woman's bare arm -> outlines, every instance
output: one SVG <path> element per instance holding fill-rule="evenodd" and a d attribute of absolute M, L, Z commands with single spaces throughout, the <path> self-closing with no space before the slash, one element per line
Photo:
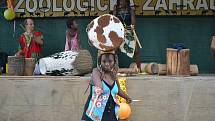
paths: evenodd
<path fill-rule="evenodd" d="M 102 90 L 102 85 L 101 76 L 101 72 L 96 68 L 94 68 L 92 74 L 92 79 L 94 83 L 94 84 L 96 87 L 100 87 Z"/>

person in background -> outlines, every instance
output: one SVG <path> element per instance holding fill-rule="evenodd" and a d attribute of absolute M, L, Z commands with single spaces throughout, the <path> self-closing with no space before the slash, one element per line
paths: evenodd
<path fill-rule="evenodd" d="M 37 61 L 40 59 L 42 50 L 42 47 L 44 43 L 44 41 L 42 33 L 38 31 L 35 31 L 34 22 L 32 19 L 29 18 L 24 20 L 25 32 L 21 34 L 21 36 L 19 38 L 19 43 L 20 45 L 18 53 L 15 55 L 20 56 L 25 56 L 27 58 L 35 58 L 36 62 Z"/>
<path fill-rule="evenodd" d="M 133 58 L 134 55 L 135 61 L 139 70 L 141 71 L 141 67 L 140 52 L 140 48 L 138 44 L 137 45 L 137 40 L 135 39 L 133 31 L 135 28 L 136 22 L 135 11 L 134 2 L 131 0 L 131 3 L 130 0 L 117 0 L 116 5 L 115 4 L 113 14 L 120 19 L 120 21 L 124 24 L 125 30 L 125 41 L 120 47 L 121 52 L 125 53 L 128 56 L 132 58 Z"/>
<path fill-rule="evenodd" d="M 118 61 L 117 55 L 116 55 L 114 51 L 104 52 L 99 50 L 98 55 L 97 64 L 97 68 L 94 68 L 92 73 L 90 87 L 90 93 L 87 101 L 85 105 L 83 115 L 81 120 L 84 121 L 118 121 L 118 115 L 119 105 L 116 96 L 117 94 L 127 100 L 128 103 L 131 103 L 131 98 L 122 91 L 120 87 L 119 83 L 117 79 Z"/>
<path fill-rule="evenodd" d="M 215 60 L 215 36 L 212 36 L 211 45 L 211 50 L 214 58 Z"/>
<path fill-rule="evenodd" d="M 41 57 L 42 53 L 42 47 L 44 43 L 44 39 L 42 33 L 38 31 L 35 31 L 34 21 L 32 19 L 28 18 L 24 20 L 24 24 L 25 28 L 24 27 L 25 32 L 21 34 L 21 36 L 19 38 L 19 50 L 16 54 L 16 56 L 24 56 L 26 58 L 34 58 L 36 63 L 34 73 L 36 75 L 40 74 L 39 67 L 39 66 L 38 62 Z"/>
<path fill-rule="evenodd" d="M 76 18 L 71 18 L 73 19 L 69 19 L 66 23 L 67 27 L 66 36 L 65 51 L 71 51 L 69 50 L 74 51 L 78 51 L 80 48 L 80 43 L 78 33 L 78 24 L 76 20 Z"/>

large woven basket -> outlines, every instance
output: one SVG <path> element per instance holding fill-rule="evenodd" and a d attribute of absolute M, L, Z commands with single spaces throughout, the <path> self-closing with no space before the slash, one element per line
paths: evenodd
<path fill-rule="evenodd" d="M 25 58 L 25 62 L 24 71 L 24 75 L 27 76 L 32 76 L 35 68 L 35 59 L 33 58 Z"/>
<path fill-rule="evenodd" d="M 74 68 L 73 76 L 74 75 L 83 75 L 91 72 L 93 67 L 93 62 L 92 57 L 89 51 L 87 50 L 80 50 L 79 53 L 76 58 L 73 64 Z"/>
<path fill-rule="evenodd" d="M 109 14 L 105 14 L 96 18 L 89 23 L 86 29 L 87 33 L 88 33 L 88 37 L 92 45 L 98 49 L 104 51 L 109 51 L 114 50 L 120 47 L 120 46 L 124 40 L 125 34 L 125 29 L 123 25 L 119 19 L 113 15 Z"/>
<path fill-rule="evenodd" d="M 8 56 L 8 75 L 17 76 L 23 76 L 24 74 L 24 67 L 25 57 L 21 56 L 23 57 L 12 56 Z"/>

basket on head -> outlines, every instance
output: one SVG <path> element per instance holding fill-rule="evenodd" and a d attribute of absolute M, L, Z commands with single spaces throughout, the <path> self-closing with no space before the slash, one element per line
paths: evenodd
<path fill-rule="evenodd" d="M 91 72 L 93 67 L 93 62 L 92 57 L 89 51 L 87 50 L 79 50 L 79 53 L 76 58 L 73 64 L 74 68 L 74 72 L 73 75 L 83 75 Z"/>
<path fill-rule="evenodd" d="M 120 20 L 116 17 L 112 15 L 108 14 L 104 14 L 96 18 L 88 24 L 87 29 L 86 27 L 87 34 L 88 32 L 88 37 L 93 46 L 94 46 L 98 49 L 104 51 L 109 51 L 117 49 L 122 43 L 124 40 L 124 30 L 125 30 L 123 25 Z"/>

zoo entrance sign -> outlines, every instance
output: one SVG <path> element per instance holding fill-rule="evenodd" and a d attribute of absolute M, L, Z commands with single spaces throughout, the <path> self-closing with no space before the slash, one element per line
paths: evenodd
<path fill-rule="evenodd" d="M 113 10 L 116 0 L 14 0 L 16 15 L 17 13 L 17 17 L 50 17 L 71 16 L 97 16 L 102 14 L 109 13 Z M 210 16 L 215 15 L 215 0 L 130 0 L 131 2 L 131 6 L 135 7 L 135 11 L 136 15 L 141 16 L 152 16 L 156 15 L 160 16 L 179 15 L 193 15 L 197 16 L 202 15 L 208 15 Z"/>

